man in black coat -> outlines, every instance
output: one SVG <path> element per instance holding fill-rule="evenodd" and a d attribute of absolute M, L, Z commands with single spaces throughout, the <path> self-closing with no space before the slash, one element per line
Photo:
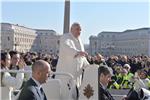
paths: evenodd
<path fill-rule="evenodd" d="M 41 86 L 41 84 L 45 83 L 48 78 L 50 74 L 50 64 L 49 66 L 48 62 L 41 60 L 39 60 L 35 62 L 32 67 L 32 78 L 29 79 L 21 91 L 20 95 L 19 96 L 18 100 L 47 100 L 46 96 Z"/>
<path fill-rule="evenodd" d="M 99 77 L 99 100 L 114 100 L 114 99 L 109 92 L 108 90 L 107 92 L 107 86 L 110 81 L 111 81 L 112 71 L 109 67 L 105 66 L 100 66 L 98 70 L 99 75 L 98 73 Z"/>

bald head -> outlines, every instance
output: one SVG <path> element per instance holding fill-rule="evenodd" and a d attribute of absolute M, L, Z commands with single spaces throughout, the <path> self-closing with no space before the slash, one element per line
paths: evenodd
<path fill-rule="evenodd" d="M 39 60 L 35 62 L 32 67 L 32 76 L 38 81 L 42 84 L 43 83 L 45 83 L 48 78 L 50 74 L 51 69 L 50 68 L 50 64 L 47 62 L 43 60 Z"/>
<path fill-rule="evenodd" d="M 48 63 L 47 62 L 42 60 L 39 60 L 35 62 L 32 67 L 32 72 L 34 72 L 38 70 L 43 70 L 46 66 Z"/>

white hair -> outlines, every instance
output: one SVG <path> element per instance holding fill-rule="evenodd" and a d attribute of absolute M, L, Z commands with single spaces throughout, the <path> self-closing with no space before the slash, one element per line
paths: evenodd
<path fill-rule="evenodd" d="M 74 22 L 71 27 L 71 29 L 76 26 L 79 26 L 80 28 L 80 24 L 76 22 Z"/>

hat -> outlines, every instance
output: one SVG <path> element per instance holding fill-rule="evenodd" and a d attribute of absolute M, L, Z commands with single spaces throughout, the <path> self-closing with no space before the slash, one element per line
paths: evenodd
<path fill-rule="evenodd" d="M 127 68 L 131 69 L 129 68 L 131 68 L 129 64 L 126 64 L 122 67 Z"/>

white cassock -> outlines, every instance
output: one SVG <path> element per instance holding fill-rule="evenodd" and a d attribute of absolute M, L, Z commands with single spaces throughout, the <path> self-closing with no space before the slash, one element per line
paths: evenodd
<path fill-rule="evenodd" d="M 61 37 L 60 41 L 59 56 L 58 63 L 56 68 L 56 72 L 65 72 L 69 73 L 73 75 L 77 86 L 78 88 L 81 84 L 81 82 L 82 68 L 88 66 L 86 65 L 90 65 L 89 64 L 85 57 L 80 57 L 82 56 L 75 57 L 76 53 L 80 51 L 84 51 L 84 47 L 82 43 L 80 38 L 76 39 L 71 33 L 67 33 L 69 34 L 65 34 Z M 64 81 L 66 78 L 65 79 L 61 77 L 62 80 Z M 58 76 L 56 76 L 56 78 L 61 78 Z M 65 84 L 67 84 L 66 82 Z"/>

